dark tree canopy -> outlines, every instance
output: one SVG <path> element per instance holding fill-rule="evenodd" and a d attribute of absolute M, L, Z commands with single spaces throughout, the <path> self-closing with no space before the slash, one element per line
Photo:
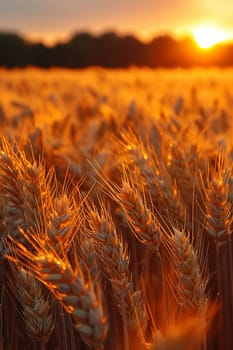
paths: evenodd
<path fill-rule="evenodd" d="M 210 49 L 206 50 L 200 50 L 191 38 L 176 40 L 170 36 L 166 35 L 157 37 L 147 43 L 142 42 L 132 35 L 121 36 L 114 32 L 107 32 L 98 36 L 93 35 L 87 32 L 82 32 L 74 35 L 70 40 L 65 43 L 59 43 L 50 48 L 40 43 L 29 43 L 17 34 L 11 33 L 0 33 L 0 66 L 13 67 L 23 67 L 28 65 L 32 65 L 40 67 L 50 67 L 54 66 L 72 68 L 82 68 L 90 66 L 98 66 L 114 68 L 127 67 L 134 65 L 138 66 L 161 67 L 165 67 L 169 68 L 176 67 L 209 66 L 233 66 L 233 45 L 216 45 Z"/>

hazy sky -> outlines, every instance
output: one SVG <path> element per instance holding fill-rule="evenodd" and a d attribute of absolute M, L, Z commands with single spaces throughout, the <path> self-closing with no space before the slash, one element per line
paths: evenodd
<path fill-rule="evenodd" d="M 233 39 L 233 0 L 120 0 L 10 0 L 0 0 L 0 30 L 5 30 L 18 31 L 24 34 L 37 38 L 53 39 L 53 37 L 61 38 L 71 33 L 81 30 L 89 30 L 93 32 L 100 32 L 107 29 L 114 29 L 123 33 L 128 32 L 135 33 L 141 36 L 146 37 L 162 32 L 178 33 L 191 32 L 194 26 L 206 22 L 211 22 L 215 23 L 231 32 Z"/>

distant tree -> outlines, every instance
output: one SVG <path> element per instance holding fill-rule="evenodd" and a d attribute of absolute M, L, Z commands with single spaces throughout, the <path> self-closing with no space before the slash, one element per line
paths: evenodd
<path fill-rule="evenodd" d="M 66 47 L 69 57 L 67 58 L 69 67 L 85 67 L 96 64 L 95 63 L 95 62 L 97 46 L 96 47 L 97 40 L 94 36 L 88 33 L 84 32 L 76 34 L 75 34 L 67 44 Z"/>
<path fill-rule="evenodd" d="M 0 33 L 0 65 L 3 65 L 9 67 L 15 67 L 13 66 L 20 67 L 25 66 L 28 62 L 29 45 L 18 35 L 13 33 Z"/>

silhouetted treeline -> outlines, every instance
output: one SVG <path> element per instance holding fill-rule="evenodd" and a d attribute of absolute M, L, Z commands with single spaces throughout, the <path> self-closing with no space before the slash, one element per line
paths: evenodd
<path fill-rule="evenodd" d="M 80 33 L 75 35 L 66 43 L 60 43 L 50 48 L 40 43 L 30 43 L 18 35 L 10 33 L 0 33 L 0 66 L 13 67 L 23 67 L 29 65 L 41 67 L 50 67 L 54 66 L 72 68 L 82 68 L 90 66 L 115 67 L 127 67 L 131 65 L 155 67 L 181 67 L 204 66 L 233 66 L 233 45 L 217 45 L 210 49 L 206 50 L 200 50 L 192 39 L 176 40 L 169 36 L 164 36 L 156 37 L 148 43 L 144 43 L 133 36 L 120 36 L 113 32 L 108 32 L 99 36 L 95 36 L 88 33 Z"/>

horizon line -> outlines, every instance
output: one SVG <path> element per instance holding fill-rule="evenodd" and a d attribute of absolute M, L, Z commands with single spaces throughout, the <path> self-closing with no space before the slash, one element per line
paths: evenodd
<path fill-rule="evenodd" d="M 92 36 L 97 38 L 102 36 L 108 33 L 113 33 L 120 38 L 123 38 L 129 36 L 133 37 L 137 40 L 145 44 L 148 44 L 155 39 L 162 37 L 169 37 L 176 41 L 181 41 L 189 39 L 195 41 L 195 39 L 192 33 L 187 31 L 186 33 L 178 34 L 174 32 L 167 30 L 159 31 L 146 37 L 135 32 L 128 30 L 119 30 L 112 28 L 106 28 L 102 30 L 91 30 L 83 28 L 71 31 L 68 33 L 61 34 L 56 33 L 52 34 L 45 34 L 33 33 L 29 34 L 15 29 L 0 28 L 0 33 L 11 34 L 19 36 L 28 42 L 34 44 L 42 44 L 47 47 L 53 47 L 59 44 L 64 44 L 68 42 L 77 35 L 82 34 L 88 34 Z M 233 38 L 224 40 L 218 44 L 228 45 L 233 44 Z M 44 34 L 44 38 L 42 37 Z"/>

